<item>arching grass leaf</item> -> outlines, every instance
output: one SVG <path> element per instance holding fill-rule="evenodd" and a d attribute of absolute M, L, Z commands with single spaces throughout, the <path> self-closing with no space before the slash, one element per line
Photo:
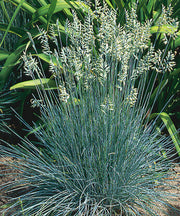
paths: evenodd
<path fill-rule="evenodd" d="M 13 66 L 19 58 L 23 50 L 25 49 L 26 45 L 27 44 L 22 44 L 24 45 L 19 46 L 14 52 L 10 54 L 6 60 L 5 64 L 3 66 L 2 70 L 0 72 L 0 89 L 2 89 L 9 76 L 10 72 L 11 73 Z"/>
<path fill-rule="evenodd" d="M 13 27 L 12 25 L 9 29 L 8 26 L 8 24 L 0 23 L 0 30 L 3 31 L 7 31 L 8 28 L 8 33 L 9 32 L 15 34 L 20 37 L 21 37 L 27 32 L 21 28 L 17 27 Z"/>
<path fill-rule="evenodd" d="M 0 50 L 0 61 L 1 61 L 7 58 L 10 54 L 10 53 L 4 50 Z"/>
<path fill-rule="evenodd" d="M 56 7 L 57 1 L 58 0 L 52 0 L 52 1 L 48 10 L 47 17 L 47 22 L 48 20 L 47 26 L 47 30 L 49 28 L 49 24 L 51 20 L 51 18 L 53 14 Z"/>
<path fill-rule="evenodd" d="M 169 25 L 162 25 L 164 26 L 159 27 L 161 26 L 152 26 L 150 32 L 152 33 L 150 34 L 157 33 L 162 33 L 173 34 L 177 31 L 177 27 L 176 27 Z M 176 33 L 178 37 L 179 35 L 180 37 L 180 31 L 179 31 Z"/>
<path fill-rule="evenodd" d="M 58 60 L 58 63 L 55 57 L 54 58 L 53 56 L 51 60 L 50 56 L 47 55 L 43 53 L 39 53 L 41 54 L 34 54 L 32 55 L 37 56 L 44 61 L 48 63 L 50 63 L 52 59 L 52 63 L 56 66 L 58 65 L 62 65 L 61 64 Z"/>
<path fill-rule="evenodd" d="M 47 78 L 42 78 L 41 80 L 39 79 L 31 80 L 18 83 L 14 85 L 10 88 L 10 90 L 19 89 L 36 89 L 36 87 L 42 88 L 46 90 L 58 89 L 57 88 L 55 81 L 51 79 Z"/>
<path fill-rule="evenodd" d="M 180 139 L 178 133 L 178 131 L 177 131 L 175 126 L 170 117 L 167 113 L 163 112 L 161 113 L 155 113 L 151 114 L 150 119 L 152 119 L 158 116 L 159 116 L 164 123 L 171 137 L 175 147 L 179 156 L 180 156 Z"/>

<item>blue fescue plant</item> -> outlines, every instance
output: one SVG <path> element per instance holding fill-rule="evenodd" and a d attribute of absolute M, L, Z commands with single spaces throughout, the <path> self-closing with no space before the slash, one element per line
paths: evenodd
<path fill-rule="evenodd" d="M 2 191 L 9 191 L 9 195 L 11 205 L 3 212 L 9 215 L 54 216 L 65 215 L 90 216 L 135 215 L 158 215 L 158 204 L 166 205 L 168 194 L 163 191 L 163 187 L 169 187 L 168 176 L 173 174 L 171 161 L 164 157 L 162 153 L 170 139 L 160 135 L 155 128 L 155 121 L 148 123 L 147 106 L 151 94 L 144 89 L 148 72 L 154 70 L 161 71 L 173 68 L 173 61 L 162 60 L 162 53 L 154 50 L 153 45 L 149 47 L 150 39 L 150 21 L 144 24 L 139 23 L 135 14 L 135 9 L 126 14 L 127 22 L 123 27 L 116 24 L 116 12 L 107 8 L 98 6 L 94 11 L 89 13 L 82 24 L 74 12 L 74 20 L 71 24 L 67 22 L 65 29 L 68 36 L 69 45 L 65 47 L 59 46 L 61 37 L 55 37 L 58 32 L 58 21 L 56 26 L 52 26 L 51 38 L 57 46 L 56 50 L 51 50 L 46 32 L 42 29 L 40 40 L 43 47 L 43 53 L 50 61 L 51 78 L 56 84 L 56 90 L 45 90 L 49 84 L 43 85 L 45 77 L 38 54 L 34 56 L 23 54 L 25 73 L 34 79 L 38 78 L 37 94 L 32 103 L 40 108 L 42 127 L 34 132 L 39 141 L 40 148 L 35 146 L 29 139 L 22 139 L 22 143 L 17 146 L 7 145 L 2 147 L 1 156 L 14 158 L 13 162 L 4 162 L 14 171 L 15 180 L 1 186 Z M 174 55 L 170 54 L 172 60 Z"/>

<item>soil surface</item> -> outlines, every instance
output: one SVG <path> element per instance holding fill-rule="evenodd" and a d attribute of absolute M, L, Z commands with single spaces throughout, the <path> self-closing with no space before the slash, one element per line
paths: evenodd
<path fill-rule="evenodd" d="M 175 189 L 165 189 L 165 192 L 173 193 L 179 195 L 179 197 L 172 200 L 168 200 L 168 203 L 174 208 L 167 208 L 160 206 L 159 207 L 159 216 L 180 216 L 180 165 L 176 165 L 174 169 L 176 173 L 175 177 L 171 178 L 170 177 L 172 187 L 173 186 L 175 186 Z M 8 172 L 13 172 L 9 170 L 8 170 L 6 165 L 1 164 L 4 160 L 8 160 L 13 163 L 13 159 L 9 158 L 5 158 L 7 159 L 0 159 L 0 185 L 5 184 L 16 179 L 16 175 L 7 175 Z M 0 190 L 0 213 L 2 209 L 1 206 L 5 205 L 8 201 L 8 200 L 2 192 Z M 164 211 L 166 212 L 168 213 L 164 213 Z M 1 212 L 0 215 L 1 216 Z"/>
<path fill-rule="evenodd" d="M 159 215 L 160 216 L 166 216 L 164 215 L 173 216 L 180 216 L 180 165 L 176 165 L 174 169 L 176 173 L 175 177 L 169 179 L 171 180 L 170 184 L 176 189 L 165 189 L 165 192 L 168 192 L 172 194 L 175 194 L 179 197 L 175 198 L 172 198 L 172 200 L 168 200 L 168 202 L 172 207 L 173 208 L 168 208 L 160 207 L 161 212 L 160 210 Z M 164 212 L 163 214 L 163 210 L 167 212 L 166 215 Z"/>

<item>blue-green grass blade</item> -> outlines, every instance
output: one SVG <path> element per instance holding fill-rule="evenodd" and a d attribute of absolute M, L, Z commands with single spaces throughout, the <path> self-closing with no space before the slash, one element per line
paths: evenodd
<path fill-rule="evenodd" d="M 113 57 L 106 47 L 95 55 L 93 48 L 89 42 L 95 43 L 95 39 L 101 41 L 102 37 L 94 38 L 97 34 L 92 31 L 92 37 L 84 44 L 91 48 L 87 56 L 83 44 L 79 42 L 79 37 L 69 46 L 63 48 L 68 61 L 62 59 L 61 45 L 52 55 L 61 61 L 64 71 L 63 76 L 59 75 L 59 68 L 52 64 L 50 73 L 54 73 L 57 89 L 56 91 L 44 91 L 41 80 L 36 88 L 38 97 L 34 97 L 34 102 L 40 108 L 40 125 L 46 125 L 33 132 L 42 148 L 37 148 L 36 143 L 32 143 L 27 139 L 22 139 L 22 144 L 17 147 L 11 145 L 3 146 L 0 154 L 4 157 L 12 157 L 17 159 L 12 162 L 13 168 L 19 171 L 19 176 L 14 185 L 9 185 L 9 190 L 23 186 L 30 189 L 21 196 L 17 195 L 17 213 L 21 213 L 23 208 L 25 215 L 93 215 L 114 215 L 120 212 L 124 215 L 140 215 L 142 208 L 146 215 L 158 215 L 154 204 L 166 202 L 168 194 L 164 194 L 161 186 L 168 185 L 168 176 L 173 170 L 171 160 L 166 160 L 161 153 L 169 144 L 170 137 L 162 136 L 155 130 L 156 119 L 150 124 L 144 125 L 150 95 L 144 100 L 143 93 L 146 89 L 147 70 L 139 77 L 138 94 L 138 99 L 132 107 L 127 97 L 135 81 L 127 77 L 127 82 L 121 86 L 121 91 L 116 87 L 119 74 L 124 71 L 119 64 L 119 57 L 113 52 Z M 134 43 L 127 44 L 126 38 L 130 38 L 129 29 L 124 28 L 125 40 L 122 46 L 118 44 L 123 50 L 122 59 L 124 51 L 130 53 Z M 104 24 L 117 16 L 108 13 L 104 14 L 102 8 L 97 13 L 105 16 Z M 79 34 L 85 39 L 90 32 L 88 28 L 84 28 L 81 23 L 81 30 Z M 74 50 L 80 50 L 80 64 L 74 65 L 78 55 L 74 55 Z M 131 65 L 131 60 L 126 68 L 136 70 L 136 64 Z M 101 74 L 106 68 L 101 63 L 108 66 L 104 79 Z M 122 35 L 119 31 L 119 26 L 116 26 L 116 30 L 119 39 Z M 22 199 L 23 207 L 20 209 L 18 198 Z M 117 20 L 112 20 L 107 26 L 112 26 Z M 105 27 L 100 30 L 105 34 L 108 33 Z M 69 34 L 69 39 L 73 41 L 74 36 Z M 117 38 L 108 42 L 113 45 Z M 78 71 L 83 72 L 79 78 Z M 34 129 L 26 124 L 29 130 Z M 91 25 L 91 19 L 89 21 L 87 26 Z M 124 58 L 124 64 L 129 62 Z M 133 58 L 133 51 L 129 59 Z M 44 60 L 49 61 L 45 55 Z M 139 26 L 135 30 L 140 31 Z M 102 54 L 98 60 L 98 54 Z M 38 69 L 36 76 L 40 74 Z M 79 31 L 75 31 L 74 35 Z M 143 107 L 139 106 L 143 103 Z M 75 71 L 77 75 L 76 80 Z"/>

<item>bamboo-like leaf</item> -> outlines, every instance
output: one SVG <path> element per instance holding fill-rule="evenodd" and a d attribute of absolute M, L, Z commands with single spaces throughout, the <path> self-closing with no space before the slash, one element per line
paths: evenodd
<path fill-rule="evenodd" d="M 171 47 L 176 48 L 180 46 L 180 36 L 176 38 L 174 42 L 172 41 Z M 179 32 L 180 32 L 180 31 L 179 30 Z"/>
<path fill-rule="evenodd" d="M 24 44 L 20 46 L 14 51 L 14 52 L 10 54 L 6 60 L 5 65 L 4 63 L 3 68 L 0 73 L 0 89 L 2 89 L 9 75 L 12 70 L 13 64 L 15 64 L 16 60 L 17 61 L 21 54 L 24 49 L 25 49 L 26 45 Z"/>
<path fill-rule="evenodd" d="M 48 63 L 50 63 L 52 59 L 52 61 L 55 66 L 59 65 L 62 69 L 61 62 L 58 61 L 58 63 L 55 57 L 53 56 L 51 60 L 50 56 L 47 55 L 43 53 L 39 53 L 41 54 L 34 54 L 32 55 L 37 56 L 44 61 Z"/>
<path fill-rule="evenodd" d="M 114 9 L 114 8 L 110 1 L 109 0 L 105 0 L 108 5 L 112 8 Z"/>
<path fill-rule="evenodd" d="M 150 14 L 153 9 L 154 6 L 156 2 L 156 0 L 152 0 L 148 2 L 147 9 L 149 13 Z"/>
<path fill-rule="evenodd" d="M 2 8 L 4 14 L 7 19 L 8 22 L 10 22 L 10 19 L 8 13 L 4 4 L 4 1 L 0 1 L 0 4 Z"/>
<path fill-rule="evenodd" d="M 0 50 L 0 61 L 5 60 L 10 54 L 10 53 L 4 50 Z"/>
<path fill-rule="evenodd" d="M 44 0 L 38 0 L 38 2 L 42 5 L 47 5 L 48 3 Z"/>
<path fill-rule="evenodd" d="M 152 119 L 158 116 L 159 116 L 164 123 L 171 137 L 176 149 L 179 156 L 180 156 L 180 139 L 178 133 L 178 131 L 177 131 L 175 126 L 170 117 L 167 113 L 163 112 L 161 113 L 155 113 L 151 114 L 150 119 Z"/>
<path fill-rule="evenodd" d="M 8 33 L 11 26 L 14 20 L 20 9 L 22 5 L 25 0 L 21 0 L 13 15 L 9 23 L 5 33 L 2 40 L 0 44 L 0 48 L 1 47 L 4 41 L 7 34 Z"/>
<path fill-rule="evenodd" d="M 82 3 L 75 1 L 69 1 L 67 4 L 67 2 L 63 0 L 56 2 L 56 6 L 53 12 L 53 14 L 54 14 L 63 10 L 66 9 L 73 8 L 71 7 L 78 9 L 79 7 L 80 9 L 82 5 L 83 7 L 83 9 L 87 9 L 87 13 L 90 8 L 86 5 Z M 40 8 L 33 14 L 32 19 L 34 22 L 39 19 L 40 16 L 43 16 L 48 14 L 49 9 L 51 5 L 52 4 L 49 4 Z"/>
<path fill-rule="evenodd" d="M 27 11 L 32 14 L 33 13 L 36 11 L 36 7 L 35 9 L 32 5 L 31 7 L 31 4 L 25 1 L 24 2 L 22 6 L 22 8 L 23 8 Z M 16 4 L 20 4 L 21 0 L 11 0 L 12 3 Z"/>
<path fill-rule="evenodd" d="M 176 27 L 169 25 L 162 25 L 164 26 L 159 27 L 161 26 L 152 26 L 150 32 L 152 33 L 150 34 L 157 33 L 165 33 L 169 34 L 167 33 L 173 34 L 177 31 L 177 27 Z M 180 36 L 180 31 L 179 31 L 175 34 L 178 36 Z"/>
<path fill-rule="evenodd" d="M 39 20 L 37 19 L 41 16 L 47 15 L 49 10 L 51 6 L 51 4 L 47 4 L 49 5 L 43 6 L 40 8 L 33 14 L 32 19 L 34 21 Z M 53 11 L 55 13 L 56 13 L 63 10 L 65 8 L 71 8 L 71 6 L 67 3 L 64 1 L 60 2 L 59 1 L 56 5 L 56 6 Z"/>
<path fill-rule="evenodd" d="M 65 8 L 64 10 L 63 8 L 63 11 L 69 19 L 69 17 L 72 18 L 73 16 L 70 10 Z"/>
<path fill-rule="evenodd" d="M 0 30 L 3 31 L 7 31 L 8 30 L 8 32 L 15 34 L 20 37 L 21 37 L 27 32 L 25 31 L 24 30 L 24 29 L 18 27 L 14 27 L 12 26 L 8 29 L 8 24 L 0 23 Z"/>
<path fill-rule="evenodd" d="M 180 72 L 180 68 L 175 69 L 173 72 L 172 71 L 170 75 L 173 76 L 175 76 L 179 74 Z"/>
<path fill-rule="evenodd" d="M 47 17 L 47 30 L 49 28 L 49 24 L 52 16 L 56 7 L 57 1 L 58 0 L 52 0 L 52 1 L 48 10 Z"/>
<path fill-rule="evenodd" d="M 122 10 L 125 6 L 125 2 L 122 0 L 115 0 L 117 7 L 118 5 L 119 10 Z"/>
<path fill-rule="evenodd" d="M 141 21 L 145 20 L 144 19 L 144 16 L 147 20 L 150 16 L 150 14 L 147 8 L 147 1 L 145 0 L 141 1 L 140 1 L 137 8 L 137 12 L 140 12 L 141 16 Z"/>
<path fill-rule="evenodd" d="M 46 90 L 48 90 L 57 89 L 56 82 L 53 80 L 49 78 L 41 78 L 43 79 L 38 79 L 26 81 L 18 83 L 14 85 L 10 88 L 10 90 L 19 89 L 36 89 L 36 87 L 42 88 Z"/>
<path fill-rule="evenodd" d="M 37 9 L 35 8 L 29 3 L 25 1 L 24 2 L 24 3 L 20 6 L 28 12 L 28 13 L 33 14 L 35 13 Z M 39 19 L 42 23 L 47 24 L 47 19 L 45 19 L 45 18 L 40 16 Z M 16 3 L 14 4 L 19 4 L 21 0 L 11 0 L 11 2 Z"/>

